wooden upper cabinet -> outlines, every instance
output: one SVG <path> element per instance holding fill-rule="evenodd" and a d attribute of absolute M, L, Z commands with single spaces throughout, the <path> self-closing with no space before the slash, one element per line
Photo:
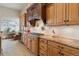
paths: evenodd
<path fill-rule="evenodd" d="M 64 3 L 55 3 L 57 4 L 53 3 L 55 4 L 51 3 L 53 4 L 47 4 L 46 9 L 46 14 L 47 24 L 50 25 L 62 25 L 67 24 L 72 25 L 76 24 L 74 25 L 79 24 L 79 4 L 77 3 L 66 3 L 68 4 Z"/>
<path fill-rule="evenodd" d="M 49 4 L 46 9 L 46 11 L 47 17 L 46 15 L 47 19 L 47 24 L 58 25 L 66 24 L 64 23 L 65 17 L 65 4 L 63 3 L 58 3 L 56 4 Z"/>
<path fill-rule="evenodd" d="M 70 3 L 68 4 L 67 5 L 67 12 L 66 10 L 67 14 L 67 19 L 65 20 L 69 20 L 67 22 L 67 24 L 79 24 L 79 4 L 77 3 Z"/>
<path fill-rule="evenodd" d="M 46 9 L 46 14 L 47 24 L 51 24 L 54 25 L 55 23 L 55 19 L 56 21 L 55 16 L 55 4 L 47 4 Z"/>
<path fill-rule="evenodd" d="M 56 25 L 61 25 L 65 24 L 64 19 L 65 21 L 65 4 L 63 3 L 59 3 L 55 4 L 56 8 Z"/>

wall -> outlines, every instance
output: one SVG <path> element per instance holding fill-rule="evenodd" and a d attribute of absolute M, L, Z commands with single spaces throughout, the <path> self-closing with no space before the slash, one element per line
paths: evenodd
<path fill-rule="evenodd" d="M 15 10 L 8 8 L 0 6 L 0 19 L 3 18 L 18 18 L 19 12 L 18 12 Z"/>

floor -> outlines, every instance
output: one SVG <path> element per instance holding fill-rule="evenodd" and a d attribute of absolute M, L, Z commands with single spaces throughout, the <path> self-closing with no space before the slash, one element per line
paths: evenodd
<path fill-rule="evenodd" d="M 19 40 L 14 41 L 10 39 L 4 39 L 6 40 L 2 40 L 2 55 L 5 56 L 32 56 L 33 54 L 29 52 L 29 51 L 23 44 L 18 41 Z"/>

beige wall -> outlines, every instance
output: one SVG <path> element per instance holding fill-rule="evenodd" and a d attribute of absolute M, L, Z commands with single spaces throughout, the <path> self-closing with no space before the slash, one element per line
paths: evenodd
<path fill-rule="evenodd" d="M 3 18 L 19 18 L 19 12 L 18 12 L 15 10 L 8 8 L 0 6 L 0 19 Z"/>

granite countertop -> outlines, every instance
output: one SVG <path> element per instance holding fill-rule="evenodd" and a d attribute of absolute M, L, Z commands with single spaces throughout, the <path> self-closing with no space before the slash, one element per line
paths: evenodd
<path fill-rule="evenodd" d="M 43 35 L 38 37 L 41 38 L 48 40 L 54 41 L 65 45 L 73 47 L 79 49 L 79 40 L 75 39 L 66 38 L 58 36 L 52 36 L 54 37 L 50 36 Z"/>

